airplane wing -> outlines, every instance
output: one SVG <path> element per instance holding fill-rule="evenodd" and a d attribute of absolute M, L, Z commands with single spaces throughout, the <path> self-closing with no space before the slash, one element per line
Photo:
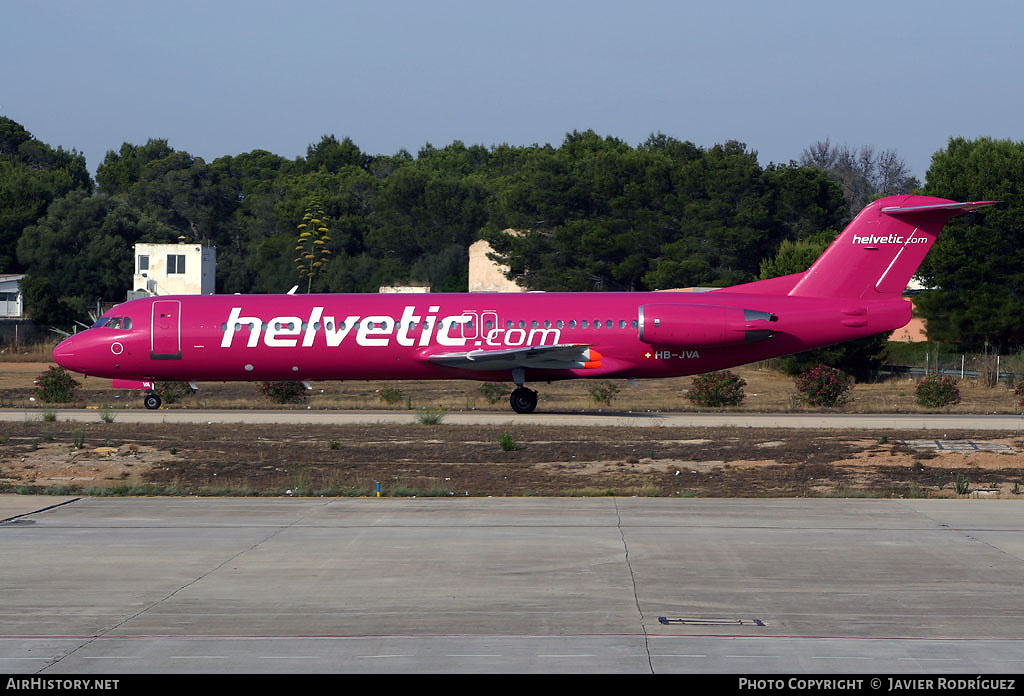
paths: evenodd
<path fill-rule="evenodd" d="M 427 360 L 449 367 L 479 370 L 508 370 L 518 368 L 545 369 L 589 369 L 601 367 L 602 356 L 587 344 L 558 344 L 546 346 L 498 349 L 490 350 L 486 349 L 430 355 Z"/>

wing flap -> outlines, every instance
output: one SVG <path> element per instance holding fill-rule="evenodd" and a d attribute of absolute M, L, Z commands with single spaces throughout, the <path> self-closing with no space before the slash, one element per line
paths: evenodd
<path fill-rule="evenodd" d="M 556 344 L 558 345 L 496 349 L 481 349 L 464 352 L 454 352 L 427 356 L 430 362 L 450 367 L 479 370 L 508 370 L 518 368 L 543 369 L 591 369 L 601 367 L 602 356 L 587 344 Z"/>

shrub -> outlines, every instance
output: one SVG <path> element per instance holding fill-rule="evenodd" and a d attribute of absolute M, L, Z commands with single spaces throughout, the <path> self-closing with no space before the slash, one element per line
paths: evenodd
<path fill-rule="evenodd" d="M 504 384 L 491 382 L 487 382 L 479 385 L 478 390 L 491 405 L 495 404 L 507 397 L 508 389 Z"/>
<path fill-rule="evenodd" d="M 193 389 L 185 382 L 155 382 L 153 392 L 159 395 L 164 403 L 170 404 L 175 403 L 193 394 Z"/>
<path fill-rule="evenodd" d="M 498 442 L 502 451 L 517 451 L 518 446 L 512 435 L 506 431 L 499 438 Z"/>
<path fill-rule="evenodd" d="M 424 408 L 419 410 L 417 416 L 417 422 L 426 425 L 436 425 L 441 423 L 445 419 L 446 411 L 443 407 L 439 406 L 435 409 L 431 408 Z"/>
<path fill-rule="evenodd" d="M 951 376 L 927 375 L 918 382 L 915 392 L 918 405 L 932 408 L 943 407 L 958 404 L 961 399 L 956 379 Z"/>
<path fill-rule="evenodd" d="M 383 387 L 380 391 L 380 399 L 385 403 L 391 405 L 398 403 L 402 399 L 403 395 L 400 389 L 393 387 Z"/>
<path fill-rule="evenodd" d="M 852 379 L 838 369 L 823 365 L 819 365 L 798 375 L 794 381 L 801 400 L 813 406 L 836 407 L 848 403 L 851 397 L 849 393 L 853 386 Z"/>
<path fill-rule="evenodd" d="M 957 494 L 962 495 L 967 495 L 970 491 L 970 482 L 967 476 L 962 473 L 958 473 L 955 478 L 954 487 Z"/>
<path fill-rule="evenodd" d="M 602 381 L 602 382 L 588 386 L 588 393 L 591 400 L 600 405 L 610 406 L 613 399 L 620 390 L 620 386 L 608 381 Z"/>
<path fill-rule="evenodd" d="M 1024 409 L 1024 379 L 1023 381 L 1018 382 L 1014 390 L 1014 394 L 1017 399 L 1017 405 L 1016 403 L 1018 409 Z"/>
<path fill-rule="evenodd" d="M 59 366 L 51 366 L 48 371 L 38 376 L 35 381 L 37 385 L 36 396 L 46 403 L 66 403 L 73 400 L 79 383 L 63 368 Z"/>
<path fill-rule="evenodd" d="M 258 388 L 261 395 L 270 400 L 278 404 L 301 403 L 306 401 L 308 397 L 306 388 L 301 382 L 291 381 L 274 381 L 270 382 L 259 382 Z"/>
<path fill-rule="evenodd" d="M 739 405 L 745 397 L 743 388 L 746 384 L 745 380 L 728 370 L 697 375 L 693 379 L 692 386 L 685 396 L 693 403 L 701 406 L 710 407 L 732 406 Z"/>

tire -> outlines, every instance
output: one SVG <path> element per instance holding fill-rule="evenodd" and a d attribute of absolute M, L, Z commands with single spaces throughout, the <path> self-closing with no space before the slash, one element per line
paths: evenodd
<path fill-rule="evenodd" d="M 148 409 L 153 410 L 158 409 L 161 405 L 162 401 L 159 395 L 153 393 L 149 393 L 144 398 L 144 406 Z"/>
<path fill-rule="evenodd" d="M 513 410 L 518 413 L 523 414 L 531 413 L 535 410 L 537 403 L 537 392 L 524 387 L 519 387 L 513 391 L 510 397 L 510 403 Z"/>

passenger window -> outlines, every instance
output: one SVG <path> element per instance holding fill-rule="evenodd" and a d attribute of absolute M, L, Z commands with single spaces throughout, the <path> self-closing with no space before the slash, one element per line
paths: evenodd
<path fill-rule="evenodd" d="M 589 325 L 588 320 L 582 320 L 581 323 L 581 328 L 585 329 L 589 328 Z"/>
<path fill-rule="evenodd" d="M 575 329 L 577 325 L 577 324 L 576 320 L 570 320 L 569 323 L 569 328 L 571 329 Z"/>

